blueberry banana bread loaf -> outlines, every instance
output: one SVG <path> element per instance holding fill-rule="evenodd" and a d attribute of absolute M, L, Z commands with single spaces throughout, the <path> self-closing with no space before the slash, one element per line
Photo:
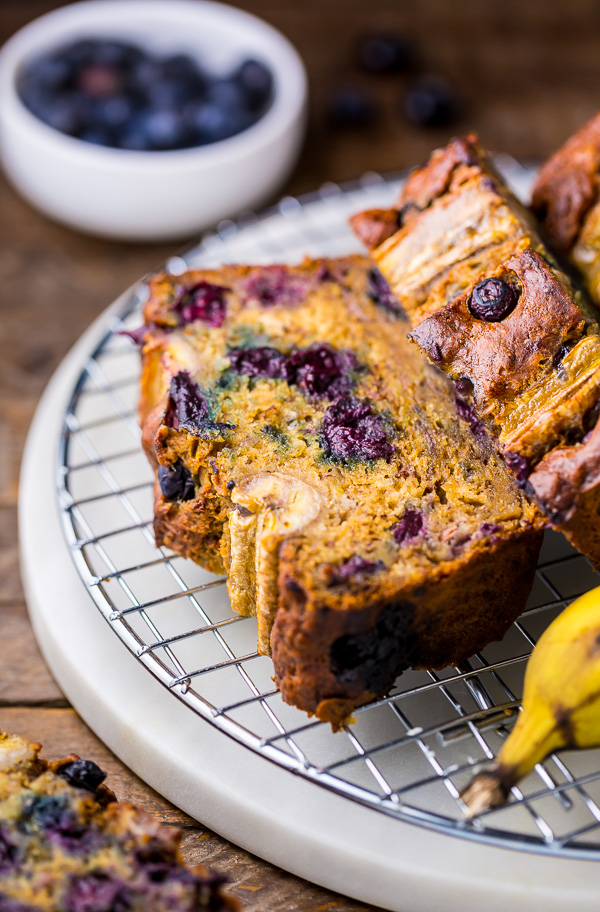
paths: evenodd
<path fill-rule="evenodd" d="M 283 699 L 337 725 L 357 706 L 385 693 L 404 667 L 456 664 L 504 632 L 523 607 L 533 578 L 542 519 L 515 485 L 488 436 L 443 375 L 406 339 L 407 325 L 387 284 L 368 259 L 354 258 L 307 262 L 297 267 L 234 267 L 154 277 L 145 311 L 141 413 L 145 451 L 156 471 L 155 535 L 159 542 L 217 572 L 228 571 L 228 587 L 234 611 L 258 617 L 259 651 L 272 656 Z"/>
<path fill-rule="evenodd" d="M 598 421 L 600 394 L 600 337 L 594 309 L 583 293 L 572 285 L 543 244 L 532 216 L 509 192 L 473 136 L 467 136 L 434 153 L 427 165 L 410 175 L 395 209 L 361 213 L 353 218 L 353 228 L 366 243 L 412 323 L 411 339 L 455 381 L 458 395 L 496 439 L 501 453 L 529 495 L 535 499 L 555 527 L 563 531 L 573 544 L 600 566 L 600 425 Z"/>
<path fill-rule="evenodd" d="M 239 909 L 237 902 L 222 893 L 221 888 L 226 879 L 201 867 L 188 868 L 183 865 L 179 851 L 180 832 L 164 825 L 145 812 L 125 803 L 118 803 L 114 795 L 103 783 L 106 775 L 96 764 L 71 755 L 62 760 L 48 762 L 39 756 L 40 746 L 0 731 L 0 912 L 202 912 L 225 912 Z"/>
<path fill-rule="evenodd" d="M 600 113 L 597 114 L 564 144 L 540 169 L 532 194 L 532 208 L 540 222 L 547 238 L 557 252 L 566 256 L 582 275 L 591 296 L 596 304 L 600 303 Z"/>

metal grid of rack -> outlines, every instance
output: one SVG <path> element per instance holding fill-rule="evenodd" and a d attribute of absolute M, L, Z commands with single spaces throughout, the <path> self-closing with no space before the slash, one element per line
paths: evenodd
<path fill-rule="evenodd" d="M 500 643 L 492 644 L 458 669 L 404 672 L 386 698 L 356 711 L 356 722 L 339 734 L 283 702 L 273 686 L 271 661 L 256 652 L 256 620 L 232 615 L 222 579 L 154 544 L 152 529 L 152 473 L 142 453 L 136 413 L 139 359 L 135 346 L 120 331 L 138 325 L 147 286 L 142 282 L 131 292 L 107 333 L 88 354 L 65 415 L 58 470 L 58 497 L 66 538 L 80 575 L 111 628 L 141 663 L 189 708 L 250 749 L 321 786 L 389 815 L 446 833 L 513 848 L 579 858 L 600 858 L 600 751 L 562 753 L 537 766 L 521 787 L 513 789 L 508 805 L 466 822 L 458 793 L 472 775 L 496 755 L 518 712 L 526 660 L 543 630 L 571 599 L 600 582 L 588 563 L 557 534 L 547 533 L 532 594 L 524 613 Z M 308 199 L 285 199 L 269 214 L 224 223 L 193 249 L 168 261 L 167 268 L 175 274 L 195 265 L 212 266 L 227 262 L 295 261 L 306 255 L 339 255 L 358 248 L 346 225 L 348 215 L 362 208 L 388 204 L 397 192 L 400 181 L 367 174 L 359 183 L 343 187 L 327 185 Z M 516 191 L 525 192 L 532 174 L 511 161 L 499 162 Z"/>

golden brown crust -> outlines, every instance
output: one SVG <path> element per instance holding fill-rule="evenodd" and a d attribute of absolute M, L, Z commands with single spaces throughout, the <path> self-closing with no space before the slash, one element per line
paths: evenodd
<path fill-rule="evenodd" d="M 596 114 L 556 152 L 540 169 L 532 193 L 532 208 L 540 220 L 547 236 L 556 249 L 568 253 L 578 238 L 587 214 L 598 199 L 600 184 L 598 176 L 600 165 L 600 114 Z"/>
<path fill-rule="evenodd" d="M 486 275 L 513 281 L 518 278 L 521 291 L 517 306 L 505 319 L 498 322 L 488 322 L 476 318 L 469 309 L 470 292 L 465 293 L 418 325 L 408 336 L 421 347 L 435 363 L 455 378 L 467 377 L 474 383 L 477 401 L 507 400 L 518 396 L 534 383 L 564 345 L 581 337 L 585 326 L 584 319 L 563 285 L 539 254 L 530 248 L 520 252 Z"/>
<path fill-rule="evenodd" d="M 283 548 L 280 565 L 280 588 L 285 594 L 273 629 L 272 646 L 277 682 L 285 701 L 315 714 L 324 721 L 341 723 L 353 706 L 363 705 L 390 688 L 399 671 L 411 665 L 439 668 L 449 664 L 459 664 L 493 640 L 500 640 L 518 614 L 523 590 L 532 584 L 539 544 L 539 530 L 530 529 L 519 537 L 519 543 L 497 536 L 489 552 L 457 558 L 452 566 L 433 567 L 419 584 L 399 594 L 381 594 L 379 600 L 357 608 L 350 605 L 351 599 L 342 592 L 336 606 L 319 604 L 319 593 L 306 588 L 306 580 L 299 578 L 295 567 L 292 543 Z M 351 666 L 336 676 L 335 658 L 342 662 L 344 650 Z"/>

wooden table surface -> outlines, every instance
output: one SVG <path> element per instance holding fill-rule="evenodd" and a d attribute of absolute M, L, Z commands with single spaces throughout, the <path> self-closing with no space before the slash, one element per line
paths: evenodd
<path fill-rule="evenodd" d="M 542 158 L 600 106 L 600 5 L 594 0 L 573 0 L 568 4 L 546 0 L 370 0 L 244 0 L 240 5 L 272 22 L 295 42 L 306 62 L 311 84 L 311 123 L 299 166 L 282 192 L 296 194 L 313 189 L 325 181 L 352 179 L 369 170 L 390 171 L 417 163 L 454 132 L 477 129 L 487 147 L 529 160 Z M 231 891 L 255 912 L 334 910 L 341 912 L 363 912 L 369 907 L 308 884 L 242 851 L 181 813 L 140 781 L 103 746 L 76 714 L 49 675 L 30 631 L 19 573 L 16 516 L 19 463 L 28 427 L 43 387 L 66 352 L 91 321 L 130 283 L 157 265 L 173 250 L 173 245 L 126 245 L 84 237 L 47 221 L 18 197 L 0 177 L 0 726 L 44 743 L 47 756 L 60 756 L 73 751 L 93 759 L 109 771 L 111 785 L 119 796 L 148 808 L 169 825 L 183 827 L 186 860 L 207 862 L 231 877 Z M 413 37 L 420 48 L 423 70 L 442 72 L 454 80 L 464 99 L 464 117 L 452 128 L 430 130 L 407 126 L 398 113 L 407 84 L 406 77 L 377 78 L 357 72 L 352 58 L 357 37 L 372 29 L 397 29 Z M 325 113 L 329 93 L 338 86 L 360 84 L 375 96 L 382 114 L 371 130 L 342 130 L 329 127 Z M 0 42 L 28 20 L 60 4 L 45 0 L 0 0 Z"/>

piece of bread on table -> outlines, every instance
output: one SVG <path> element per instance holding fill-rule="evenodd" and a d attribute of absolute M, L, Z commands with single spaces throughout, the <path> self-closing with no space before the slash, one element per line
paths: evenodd
<path fill-rule="evenodd" d="M 179 849 L 181 831 L 163 825 L 151 815 L 129 804 L 119 802 L 104 784 L 105 774 L 95 763 L 71 755 L 61 760 L 47 761 L 39 756 L 41 745 L 0 731 L 0 911 L 5 912 L 109 912 L 236 912 L 240 904 L 220 891 L 227 879 L 200 866 L 184 867 Z"/>
<path fill-rule="evenodd" d="M 524 605 L 532 582 L 541 533 L 542 517 L 516 487 L 486 432 L 443 374 L 406 340 L 407 324 L 391 291 L 369 259 L 310 260 L 297 267 L 234 266 L 154 277 L 145 311 L 141 413 L 145 451 L 157 474 L 155 516 L 156 541 L 218 573 L 226 569 L 232 606 L 237 613 L 258 616 L 259 651 L 272 654 L 277 682 L 284 700 L 338 726 L 355 707 L 384 694 L 406 666 L 441 666 L 459 662 L 503 634 Z"/>
<path fill-rule="evenodd" d="M 519 482 L 541 507 L 554 527 L 564 532 L 573 544 L 600 566 L 600 428 L 598 421 L 600 394 L 600 336 L 594 308 L 584 294 L 574 287 L 541 240 L 532 215 L 512 196 L 473 136 L 466 136 L 433 153 L 429 163 L 411 174 L 392 210 L 364 212 L 351 219 L 399 299 L 412 325 L 410 336 L 439 368 L 448 374 L 496 440 L 497 445 Z"/>

